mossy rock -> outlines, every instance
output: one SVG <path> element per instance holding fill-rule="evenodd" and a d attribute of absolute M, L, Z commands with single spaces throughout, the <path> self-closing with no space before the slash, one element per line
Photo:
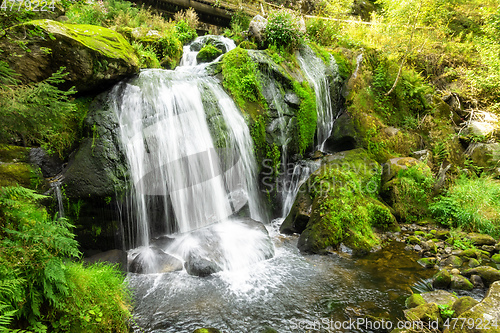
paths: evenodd
<path fill-rule="evenodd" d="M 454 317 L 458 317 L 459 316 L 463 313 L 479 303 L 478 301 L 473 298 L 469 296 L 465 296 L 460 298 L 453 304 L 452 310 L 453 308 L 454 312 Z"/>
<path fill-rule="evenodd" d="M 490 285 L 495 282 L 500 280 L 500 272 L 498 269 L 488 266 L 481 266 L 479 267 L 473 268 L 466 270 L 466 271 L 462 273 L 467 276 L 475 275 L 479 275 L 481 278 L 486 284 L 486 285 Z"/>
<path fill-rule="evenodd" d="M 436 262 L 436 258 L 422 258 L 417 261 L 417 262 L 425 268 L 432 268 L 435 266 Z"/>
<path fill-rule="evenodd" d="M 496 254 L 492 256 L 491 259 L 494 263 L 500 264 L 500 254 Z"/>
<path fill-rule="evenodd" d="M 452 279 L 450 274 L 448 270 L 444 269 L 442 269 L 433 276 L 432 280 L 432 284 L 434 288 L 440 288 L 447 289 L 450 284 Z"/>
<path fill-rule="evenodd" d="M 139 61 L 132 47 L 123 36 L 112 30 L 100 26 L 67 24 L 50 20 L 34 20 L 6 29 L 0 40 L 0 47 L 4 52 L 0 54 L 0 60 L 6 61 L 13 70 L 19 75 L 19 79 L 24 83 L 39 82 L 49 77 L 61 67 L 65 67 L 66 76 L 65 83 L 60 86 L 65 89 L 74 86 L 78 92 L 90 91 L 98 89 L 102 90 L 105 86 L 109 86 L 127 76 L 137 72 L 139 68 Z"/>
<path fill-rule="evenodd" d="M 476 249 L 472 249 L 470 248 L 465 250 L 459 255 L 470 258 L 476 258 L 478 257 L 478 253 Z"/>
<path fill-rule="evenodd" d="M 468 279 L 461 275 L 452 275 L 451 278 L 451 283 L 450 285 L 451 289 L 458 290 L 471 290 L 475 287 L 473 285 Z"/>
<path fill-rule="evenodd" d="M 426 303 L 422 296 L 419 294 L 413 294 L 405 300 L 405 305 L 408 309 L 417 307 Z"/>
<path fill-rule="evenodd" d="M 438 305 L 446 306 L 451 307 L 458 298 L 458 297 L 451 293 L 447 291 L 443 290 L 434 290 L 436 291 L 426 292 L 421 294 L 424 299 L 427 303 L 434 303 Z"/>
<path fill-rule="evenodd" d="M 373 232 L 372 227 L 384 225 L 385 228 L 397 228 L 397 225 L 388 208 L 379 202 L 376 198 L 380 182 L 380 165 L 370 158 L 364 149 L 357 149 L 337 154 L 323 158 L 323 164 L 308 180 L 308 192 L 313 201 L 311 215 L 306 227 L 299 238 L 298 246 L 302 251 L 320 253 L 329 247 L 337 248 L 341 242 L 354 250 L 364 252 L 370 250 L 379 243 L 379 239 Z"/>
<path fill-rule="evenodd" d="M 248 41 L 244 41 L 237 45 L 241 48 L 249 50 L 251 49 L 253 50 L 257 50 L 258 48 L 256 44 L 252 42 Z"/>
<path fill-rule="evenodd" d="M 0 166 L 0 187 L 9 186 L 15 186 L 19 185 L 25 187 L 31 187 L 31 181 L 32 169 L 30 165 L 26 163 L 2 163 Z"/>
<path fill-rule="evenodd" d="M 474 258 L 470 258 L 468 264 L 469 267 L 472 268 L 479 267 L 481 265 L 479 261 L 478 260 Z"/>
<path fill-rule="evenodd" d="M 421 244 L 421 239 L 415 236 L 409 236 L 406 241 L 408 244 L 417 245 Z"/>
<path fill-rule="evenodd" d="M 463 264 L 463 262 L 461 258 L 453 255 L 441 261 L 440 265 L 443 266 L 450 266 L 454 268 L 460 268 Z"/>
<path fill-rule="evenodd" d="M 24 147 L 17 146 L 4 144 L 0 144 L 0 162 L 7 163 L 25 162 L 28 154 L 29 149 Z"/>
<path fill-rule="evenodd" d="M 199 51 L 196 57 L 199 63 L 208 62 L 210 62 L 214 60 L 218 57 L 223 53 L 221 50 L 210 44 L 207 44 Z"/>
<path fill-rule="evenodd" d="M 436 232 L 436 238 L 440 239 L 441 240 L 445 240 L 449 238 L 450 232 L 449 230 L 440 230 Z"/>
<path fill-rule="evenodd" d="M 221 333 L 221 331 L 217 329 L 213 328 L 199 328 L 192 332 L 195 333 Z"/>
<path fill-rule="evenodd" d="M 492 236 L 484 234 L 473 233 L 469 233 L 466 237 L 475 245 L 477 246 L 488 245 L 495 245 L 496 241 L 495 240 Z"/>
<path fill-rule="evenodd" d="M 414 232 L 414 235 L 417 236 L 426 237 L 426 233 L 422 231 L 418 230 Z"/>
<path fill-rule="evenodd" d="M 409 321 L 415 322 L 416 321 L 421 321 L 425 323 L 431 322 L 435 322 L 442 323 L 442 319 L 440 314 L 440 310 L 436 303 L 429 303 L 423 304 L 417 307 L 405 310 L 404 311 L 405 318 Z"/>

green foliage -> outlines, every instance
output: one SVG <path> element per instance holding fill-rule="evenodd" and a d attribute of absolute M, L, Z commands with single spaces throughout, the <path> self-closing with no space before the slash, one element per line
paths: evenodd
<path fill-rule="evenodd" d="M 455 312 L 450 306 L 449 304 L 439 304 L 438 306 L 440 311 L 441 317 L 446 319 L 447 318 L 452 318 Z"/>
<path fill-rule="evenodd" d="M 435 202 L 430 205 L 430 209 L 435 219 L 442 224 L 455 228 L 460 228 L 465 231 L 472 231 L 489 234 L 497 238 L 500 234 L 500 183 L 486 176 L 475 179 L 470 179 L 463 176 L 456 180 L 455 184 L 451 186 L 447 194 L 438 198 Z"/>
<path fill-rule="evenodd" d="M 222 63 L 223 86 L 230 92 L 236 102 L 244 112 L 249 103 L 259 103 L 262 105 L 266 105 L 265 100 L 262 94 L 262 87 L 257 77 L 257 67 L 248 54 L 248 51 L 241 48 L 235 48 L 224 55 Z"/>
<path fill-rule="evenodd" d="M 308 38 L 312 41 L 324 46 L 330 46 L 334 45 L 337 39 L 340 32 L 341 26 L 337 23 L 322 19 L 318 18 L 311 18 L 306 23 L 306 29 Z"/>
<path fill-rule="evenodd" d="M 188 22 L 186 20 L 182 19 L 175 24 L 175 28 L 177 36 L 177 37 L 182 44 L 185 44 L 190 41 L 196 38 L 197 36 L 196 29 L 190 26 Z"/>
<path fill-rule="evenodd" d="M 52 219 L 37 202 L 45 198 L 31 190 L 20 187 L 5 187 L 0 190 L 0 309 L 2 314 L 0 318 L 0 329 L 5 328 L 20 327 L 39 332 L 128 332 L 127 319 L 131 316 L 128 307 L 130 296 L 123 282 L 124 278 L 115 267 L 96 265 L 85 268 L 80 264 L 68 262 L 79 255 L 78 245 L 71 230 L 73 226 L 64 219 Z"/>
<path fill-rule="evenodd" d="M 280 49 L 284 49 L 288 51 L 292 51 L 298 48 L 304 41 L 304 34 L 301 30 L 300 25 L 300 19 L 292 10 L 282 9 L 270 13 L 265 31 L 266 41 L 267 44 L 275 46 Z"/>
<path fill-rule="evenodd" d="M 77 138 L 86 112 L 70 101 L 70 96 L 76 92 L 72 89 L 65 91 L 59 90 L 56 85 L 65 81 L 64 67 L 47 79 L 39 83 L 23 85 L 13 83 L 14 79 L 11 72 L 5 70 L 5 64 L 3 63 L 0 75 L 0 80 L 11 84 L 0 86 L 0 109 L 1 129 L 0 140 L 8 141 L 18 137 L 25 145 L 36 144 L 43 146 L 49 152 L 57 153 L 61 156 L 71 147 Z"/>
<path fill-rule="evenodd" d="M 317 119 L 317 115 L 315 95 L 314 93 L 306 81 L 301 83 L 294 81 L 293 84 L 294 91 L 299 97 L 301 101 L 300 107 L 296 114 L 297 118 L 297 136 L 298 140 L 296 143 L 298 152 L 302 154 L 306 151 L 306 149 L 312 145 L 314 141 L 314 136 L 316 131 Z"/>
<path fill-rule="evenodd" d="M 231 38 L 238 44 L 243 43 L 246 36 L 246 31 L 248 30 L 251 18 L 248 14 L 241 10 L 238 10 L 232 14 L 231 19 L 230 25 L 230 29 L 225 29 L 224 36 Z"/>
<path fill-rule="evenodd" d="M 154 52 L 157 58 L 164 67 L 171 69 L 175 68 L 182 55 L 183 46 L 180 40 L 178 39 L 175 31 L 171 29 L 163 34 L 165 35 L 159 39 L 152 41 L 151 48 Z"/>
<path fill-rule="evenodd" d="M 133 45 L 132 46 L 136 52 L 140 61 L 140 67 L 143 68 L 160 68 L 160 63 L 153 49 L 149 46 L 145 46 L 142 44 L 134 41 L 131 45 Z"/>

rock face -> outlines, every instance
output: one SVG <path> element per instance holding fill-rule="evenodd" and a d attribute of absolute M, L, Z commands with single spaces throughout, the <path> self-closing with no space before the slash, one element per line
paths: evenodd
<path fill-rule="evenodd" d="M 356 149 L 323 158 L 322 165 L 302 186 L 299 191 L 301 195 L 297 198 L 289 215 L 281 228 L 281 232 L 298 232 L 305 227 L 298 241 L 298 246 L 301 251 L 317 253 L 323 253 L 328 247 L 336 248 L 342 243 L 356 250 L 363 251 L 368 251 L 379 242 L 371 228 L 375 226 L 384 229 L 397 229 L 397 224 L 389 209 L 376 199 L 378 193 L 381 169 L 379 164 L 369 158 L 366 152 L 362 149 Z"/>
<path fill-rule="evenodd" d="M 118 141 L 118 122 L 115 115 L 109 108 L 107 100 L 107 95 L 105 93 L 98 96 L 91 105 L 86 122 L 88 137 L 82 141 L 80 147 L 75 154 L 70 160 L 67 168 L 64 173 L 64 183 L 66 187 L 66 195 L 74 199 L 81 198 L 114 196 L 127 186 L 128 170 L 125 157 L 121 151 L 120 143 Z"/>
<path fill-rule="evenodd" d="M 9 28 L 0 37 L 0 47 L 4 52 L 0 54 L 0 60 L 6 61 L 24 83 L 39 82 L 49 77 L 61 67 L 65 67 L 68 74 L 62 88 L 75 87 L 77 91 L 82 92 L 100 89 L 138 71 L 139 67 L 139 62 L 131 45 L 119 34 L 107 28 L 89 25 L 72 25 L 50 20 L 35 20 Z"/>

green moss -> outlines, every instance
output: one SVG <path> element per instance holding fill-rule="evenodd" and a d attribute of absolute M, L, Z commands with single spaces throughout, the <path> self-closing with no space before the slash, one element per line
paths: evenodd
<path fill-rule="evenodd" d="M 295 94 L 300 98 L 301 102 L 299 109 L 296 114 L 297 118 L 297 123 L 296 121 L 298 141 L 296 142 L 299 153 L 304 153 L 308 147 L 310 147 L 314 142 L 314 136 L 316 131 L 317 119 L 317 113 L 315 95 L 307 82 L 303 80 L 302 84 L 294 80 L 293 85 Z"/>
<path fill-rule="evenodd" d="M 494 263 L 500 264 L 500 254 L 496 254 L 492 256 L 491 259 Z"/>
<path fill-rule="evenodd" d="M 89 48 L 107 57 L 117 59 L 122 59 L 127 62 L 140 65 L 132 47 L 122 35 L 112 30 L 103 27 L 90 25 L 64 24 L 60 22 L 49 20 L 35 20 L 22 24 L 29 28 L 39 27 L 45 30 L 50 34 L 59 34 L 67 36 L 74 39 Z"/>
<path fill-rule="evenodd" d="M 260 110 L 267 110 L 267 104 L 262 94 L 262 88 L 257 76 L 257 66 L 251 59 L 248 54 L 248 51 L 241 48 L 235 48 L 224 55 L 222 62 L 223 85 L 230 93 L 243 112 L 248 114 L 247 106 L 251 103 L 256 103 L 260 105 Z M 255 119 L 255 114 L 251 116 Z"/>
<path fill-rule="evenodd" d="M 255 50 L 258 49 L 257 45 L 255 43 L 248 41 L 242 41 L 238 46 L 243 49 L 247 49 L 247 50 L 251 49 Z"/>
<path fill-rule="evenodd" d="M 332 52 L 331 53 L 334 58 L 339 70 L 339 73 L 343 79 L 347 79 L 351 75 L 352 69 L 351 63 L 339 52 Z"/>
<path fill-rule="evenodd" d="M 9 186 L 15 186 L 18 184 L 24 187 L 30 187 L 31 184 L 32 170 L 29 164 L 23 163 L 2 163 L 0 166 L 0 187 Z"/>
<path fill-rule="evenodd" d="M 405 302 L 405 306 L 408 308 L 413 308 L 417 307 L 426 303 L 422 296 L 419 294 L 412 294 L 411 296 L 407 298 Z"/>
<path fill-rule="evenodd" d="M 451 276 L 448 270 L 444 269 L 442 269 L 433 276 L 433 287 L 438 288 L 448 288 L 451 282 Z"/>
<path fill-rule="evenodd" d="M 213 45 L 209 44 L 207 44 L 200 50 L 196 57 L 199 62 L 208 62 L 212 61 L 222 54 L 222 51 L 217 48 Z"/>
<path fill-rule="evenodd" d="M 27 157 L 28 149 L 24 147 L 10 145 L 4 144 L 0 144 L 0 161 L 5 163 L 6 162 L 20 162 L 25 161 L 26 157 Z"/>

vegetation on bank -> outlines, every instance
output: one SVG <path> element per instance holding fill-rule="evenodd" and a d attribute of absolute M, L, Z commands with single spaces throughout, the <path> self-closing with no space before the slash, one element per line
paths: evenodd
<path fill-rule="evenodd" d="M 124 283 L 124 276 L 114 267 L 99 264 L 86 267 L 74 261 L 79 257 L 78 245 L 71 230 L 72 226 L 66 219 L 50 216 L 38 202 L 47 198 L 23 187 L 2 187 L 0 194 L 0 331 L 15 327 L 35 332 L 128 332 L 128 320 L 130 316 L 130 295 Z"/>

